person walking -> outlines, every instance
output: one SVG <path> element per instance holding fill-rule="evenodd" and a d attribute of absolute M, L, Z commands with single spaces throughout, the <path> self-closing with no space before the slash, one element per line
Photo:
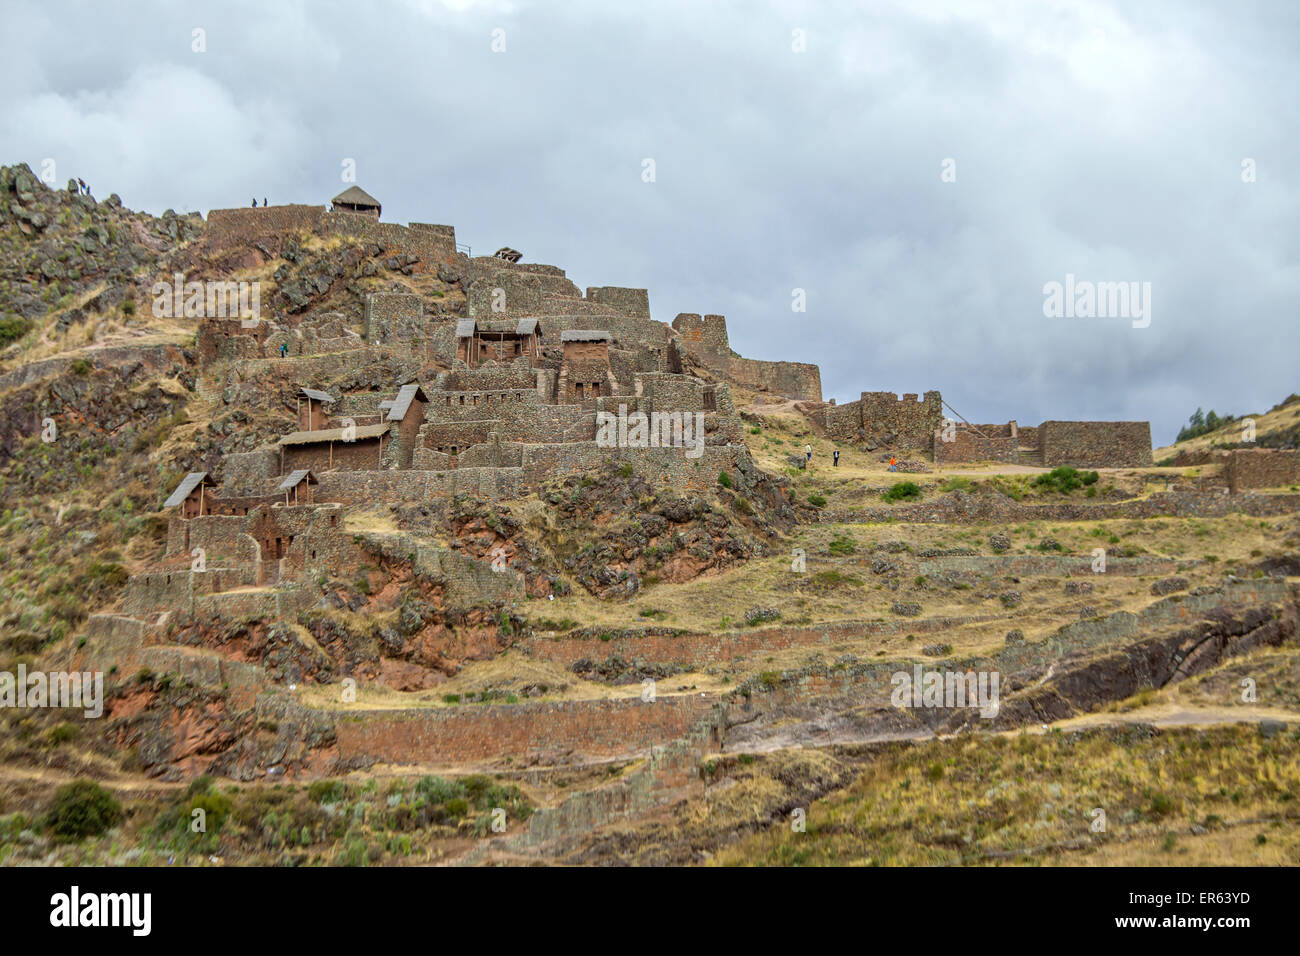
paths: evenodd
<path fill-rule="evenodd" d="M 283 359 L 287 354 L 287 343 L 282 342 L 280 346 L 280 357 Z"/>
<path fill-rule="evenodd" d="M 889 463 L 889 472 L 897 472 L 897 463 L 895 457 L 891 456 Z"/>
<path fill-rule="evenodd" d="M 833 451 L 833 466 L 837 467 L 840 455 L 838 448 Z"/>
<path fill-rule="evenodd" d="M 267 207 L 268 206 L 268 202 L 265 196 L 264 195 L 263 203 L 263 207 Z"/>
<path fill-rule="evenodd" d="M 812 450 L 810 445 L 805 446 L 806 461 L 810 464 L 812 454 Z"/>
<path fill-rule="evenodd" d="M 251 202 L 251 207 L 256 208 L 258 204 L 257 203 L 255 197 L 254 197 Z"/>

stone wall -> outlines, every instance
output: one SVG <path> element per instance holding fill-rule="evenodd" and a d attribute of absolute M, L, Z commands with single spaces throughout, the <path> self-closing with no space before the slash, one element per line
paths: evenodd
<path fill-rule="evenodd" d="M 1079 468 L 1140 467 L 1153 465 L 1149 422 L 1139 421 L 1045 421 L 1038 427 L 1039 445 L 1042 451 L 1044 466 L 1051 468 L 1066 465 Z"/>
<path fill-rule="evenodd" d="M 901 399 L 893 392 L 862 392 L 859 400 L 842 405 L 825 407 L 823 421 L 827 436 L 836 442 L 866 446 L 869 450 L 900 451 L 933 450 L 935 433 L 943 417 L 940 391 L 932 390 L 925 393 L 921 400 L 915 393 L 904 394 Z"/>
<path fill-rule="evenodd" d="M 378 243 L 389 250 L 417 256 L 419 260 L 413 271 L 420 272 L 434 270 L 439 263 L 452 261 L 456 257 L 454 226 L 413 223 L 408 227 L 397 224 L 380 222 L 369 217 L 348 213 L 327 212 L 320 216 L 317 232 L 323 235 L 338 234 Z"/>
<path fill-rule="evenodd" d="M 487 321 L 512 318 L 534 317 L 542 313 L 541 280 L 536 276 L 528 273 L 500 270 L 473 280 L 467 293 L 470 318 Z M 544 325 L 544 338 L 550 344 L 553 334 L 549 325 Z"/>
<path fill-rule="evenodd" d="M 681 313 L 671 323 L 687 355 L 697 363 L 745 388 L 758 391 L 769 391 L 784 396 L 806 401 L 821 401 L 822 397 L 819 366 L 805 363 L 763 361 L 743 358 L 734 354 L 731 349 L 724 316 Z"/>
<path fill-rule="evenodd" d="M 1019 439 L 987 430 L 982 425 L 978 433 L 965 425 L 957 424 L 951 441 L 944 441 L 942 437 L 943 427 L 935 431 L 933 445 L 934 460 L 936 464 L 954 464 L 970 462 L 991 461 L 1016 464 L 1019 459 Z"/>
<path fill-rule="evenodd" d="M 685 448 L 602 448 L 591 442 L 575 442 L 566 444 L 525 445 L 523 451 L 523 470 L 532 484 L 536 485 L 554 475 L 580 474 L 594 471 L 606 463 L 630 464 L 636 473 L 654 483 L 674 486 L 683 491 L 703 491 L 716 485 L 719 471 L 735 469 L 740 459 L 749 457 L 745 446 L 705 446 L 699 458 L 686 458 Z"/>
<path fill-rule="evenodd" d="M 410 502 L 447 498 L 458 494 L 489 500 L 504 500 L 521 496 L 527 489 L 521 469 L 503 468 L 458 468 L 445 471 L 370 471 L 340 472 L 321 475 L 316 491 L 316 500 L 371 506 L 376 504 Z"/>
<path fill-rule="evenodd" d="M 256 207 L 210 210 L 201 243 L 204 248 L 216 250 L 250 246 L 261 238 L 299 230 L 314 231 L 326 215 L 324 206 L 290 204 L 273 207 Z"/>
<path fill-rule="evenodd" d="M 1300 481 L 1300 455 L 1296 451 L 1273 449 L 1237 449 L 1227 452 L 1224 473 L 1230 491 L 1235 494 L 1249 488 L 1274 488 L 1291 486 Z"/>
<path fill-rule="evenodd" d="M 637 318 L 651 319 L 648 301 L 648 290 L 644 289 L 613 287 L 588 287 L 586 291 L 586 299 L 610 307 L 625 315 Z"/>
<path fill-rule="evenodd" d="M 423 301 L 419 295 L 411 293 L 372 293 L 366 297 L 364 318 L 366 340 L 372 345 L 403 343 L 412 347 L 418 347 L 426 342 L 429 336 L 424 319 Z"/>
<path fill-rule="evenodd" d="M 522 765 L 534 759 L 552 761 L 574 752 L 590 759 L 646 755 L 648 750 L 689 736 L 697 725 L 711 716 L 716 702 L 712 696 L 694 694 L 658 697 L 654 702 L 643 702 L 640 698 L 495 705 L 472 705 L 424 710 L 346 712 L 339 714 L 335 726 L 340 762 L 426 763 L 440 766 L 473 765 L 509 757 Z"/>

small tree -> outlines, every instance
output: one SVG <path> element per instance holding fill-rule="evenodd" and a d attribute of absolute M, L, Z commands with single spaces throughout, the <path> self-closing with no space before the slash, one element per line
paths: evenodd
<path fill-rule="evenodd" d="M 95 782 L 87 780 L 77 780 L 59 788 L 55 794 L 45 820 L 47 828 L 57 837 L 69 840 L 79 840 L 89 836 L 99 835 L 116 825 L 122 819 L 122 807 L 112 793 Z"/>

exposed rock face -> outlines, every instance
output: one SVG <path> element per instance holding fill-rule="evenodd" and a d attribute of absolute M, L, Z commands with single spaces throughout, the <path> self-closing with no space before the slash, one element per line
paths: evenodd
<path fill-rule="evenodd" d="M 0 310 L 31 319 L 42 315 L 65 296 L 77 296 L 107 282 L 100 305 L 112 308 L 133 297 L 145 304 L 144 290 L 134 292 L 137 269 L 153 272 L 173 245 L 197 238 L 204 225 L 198 213 L 180 216 L 170 209 L 158 218 L 124 209 L 115 195 L 103 203 L 73 191 L 53 190 L 35 176 L 26 164 L 0 168 L 0 238 L 18 253 L 0 257 Z"/>

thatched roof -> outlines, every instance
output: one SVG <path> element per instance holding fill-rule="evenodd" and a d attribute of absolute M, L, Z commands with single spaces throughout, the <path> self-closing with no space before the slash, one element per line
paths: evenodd
<path fill-rule="evenodd" d="M 613 337 L 610 332 L 602 330 L 566 330 L 561 332 L 561 342 L 611 342 Z"/>
<path fill-rule="evenodd" d="M 358 186 L 354 185 L 333 198 L 332 202 L 336 204 L 346 204 L 355 206 L 381 208 L 381 203 Z"/>
<path fill-rule="evenodd" d="M 177 507 L 202 483 L 206 483 L 208 472 L 191 472 L 185 477 L 165 502 L 163 507 Z"/>
<path fill-rule="evenodd" d="M 289 474 L 279 486 L 279 490 L 291 490 L 304 480 L 309 484 L 319 484 L 318 480 L 309 469 L 297 469 Z"/>
<path fill-rule="evenodd" d="M 297 431 L 284 436 L 279 439 L 277 444 L 281 446 L 320 443 L 333 441 L 344 442 L 345 428 L 332 428 L 310 431 Z M 388 433 L 390 426 L 385 422 L 380 424 L 356 426 L 354 440 L 362 440 L 378 437 Z"/>
<path fill-rule="evenodd" d="M 418 383 L 410 383 L 401 387 L 396 398 L 392 404 L 387 417 L 388 421 L 401 421 L 406 415 L 412 401 L 418 397 L 420 401 L 427 403 L 428 399 Z"/>

